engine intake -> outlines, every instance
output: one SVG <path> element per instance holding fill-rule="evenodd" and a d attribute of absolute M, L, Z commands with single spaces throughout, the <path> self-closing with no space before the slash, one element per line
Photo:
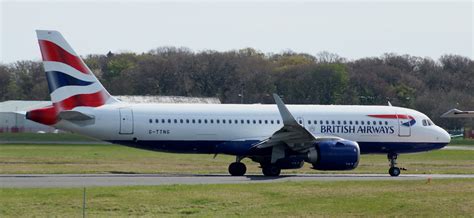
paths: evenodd
<path fill-rule="evenodd" d="M 312 164 L 314 169 L 321 170 L 350 170 L 354 169 L 358 166 L 360 155 L 360 149 L 358 143 L 354 141 L 344 140 L 331 141 L 323 141 L 315 144 L 314 148 L 310 149 L 307 155 L 306 161 Z"/>

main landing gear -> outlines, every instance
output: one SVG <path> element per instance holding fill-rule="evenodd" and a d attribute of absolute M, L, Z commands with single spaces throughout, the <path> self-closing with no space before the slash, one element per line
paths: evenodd
<path fill-rule="evenodd" d="M 270 165 L 263 165 L 261 166 L 262 170 L 262 173 L 266 176 L 270 176 L 274 177 L 279 176 L 281 172 L 281 168 L 273 164 L 268 164 Z"/>
<path fill-rule="evenodd" d="M 390 162 L 390 165 L 389 174 L 394 177 L 399 176 L 401 172 L 401 170 L 407 170 L 404 168 L 399 168 L 398 169 L 396 159 L 397 161 L 398 154 L 394 153 L 391 153 L 387 154 L 387 157 Z"/>
<path fill-rule="evenodd" d="M 244 158 L 242 157 L 237 156 L 236 158 L 236 162 L 231 163 L 228 168 L 228 172 L 233 176 L 241 176 L 245 175 L 247 169 L 245 164 L 240 162 Z"/>

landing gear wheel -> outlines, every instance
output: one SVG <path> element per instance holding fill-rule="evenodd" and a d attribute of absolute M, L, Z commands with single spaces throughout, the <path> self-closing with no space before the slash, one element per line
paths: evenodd
<path fill-rule="evenodd" d="M 399 176 L 400 174 L 400 169 L 397 167 L 391 167 L 389 170 L 389 174 L 393 177 Z"/>
<path fill-rule="evenodd" d="M 401 169 L 397 167 L 397 163 L 396 161 L 398 157 L 398 154 L 393 153 L 389 153 L 388 155 L 387 153 L 387 157 L 390 163 L 390 167 L 389 172 L 390 176 L 395 177 L 400 175 L 401 171 Z M 401 168 L 405 170 L 407 169 Z"/>
<path fill-rule="evenodd" d="M 278 166 L 274 165 L 269 165 L 265 166 L 262 166 L 262 173 L 266 176 L 271 176 L 276 177 L 274 176 L 279 176 L 281 172 L 281 170 Z"/>
<path fill-rule="evenodd" d="M 234 162 L 230 164 L 228 168 L 229 173 L 233 176 L 243 176 L 246 172 L 246 168 L 245 164 L 244 164 L 240 162 Z"/>

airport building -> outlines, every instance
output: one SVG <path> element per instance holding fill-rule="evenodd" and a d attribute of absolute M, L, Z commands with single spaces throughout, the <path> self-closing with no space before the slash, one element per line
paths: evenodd
<path fill-rule="evenodd" d="M 35 132 L 58 132 L 55 128 L 34 122 L 26 119 L 25 116 L 25 112 L 27 111 L 44 107 L 51 105 L 51 101 L 34 101 L 14 100 L 8 101 L 0 102 L 0 133 Z M 202 98 L 194 97 L 172 96 L 132 96 L 128 95 L 126 96 L 116 96 L 114 97 L 124 102 L 135 103 L 173 103 L 218 104 L 222 102 L 217 98 Z"/>

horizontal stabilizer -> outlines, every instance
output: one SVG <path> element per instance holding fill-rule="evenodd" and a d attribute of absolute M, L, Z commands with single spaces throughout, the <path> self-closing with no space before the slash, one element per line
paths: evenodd
<path fill-rule="evenodd" d="M 93 120 L 95 116 L 91 115 L 85 114 L 78 111 L 66 110 L 68 111 L 61 111 L 58 116 L 59 116 L 60 119 L 71 121 L 80 121 Z"/>

